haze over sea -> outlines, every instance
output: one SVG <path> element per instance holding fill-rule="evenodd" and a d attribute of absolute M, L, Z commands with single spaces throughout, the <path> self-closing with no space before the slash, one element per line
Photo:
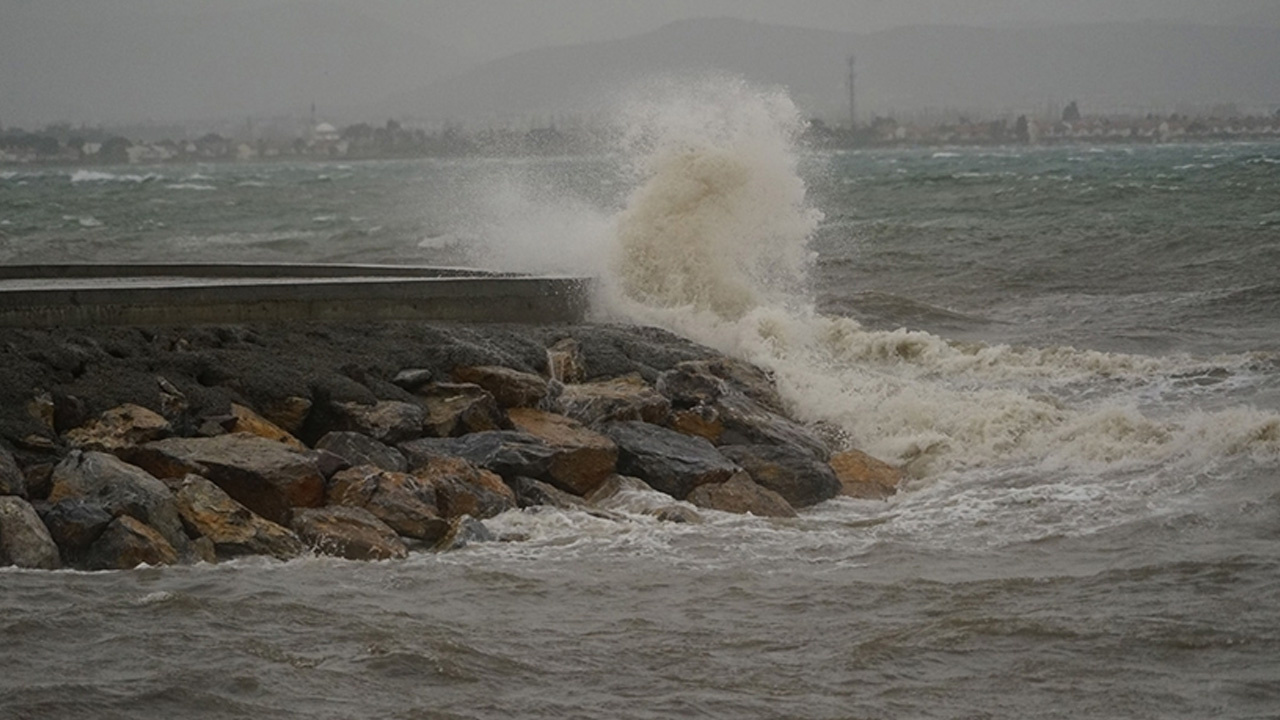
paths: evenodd
<path fill-rule="evenodd" d="M 617 153 L 589 157 L 0 170 L 0 261 L 279 261 L 445 263 L 599 276 L 598 320 L 652 323 L 772 369 L 795 417 L 837 425 L 848 443 L 909 468 L 909 485 L 888 503 L 836 499 L 784 522 L 706 512 L 704 525 L 667 525 L 636 511 L 622 524 L 574 512 L 506 513 L 491 524 L 531 539 L 370 565 L 317 557 L 103 573 L 0 571 L 0 717 L 550 717 L 1032 718 L 1037 717 L 1263 718 L 1280 714 L 1280 320 L 1280 144 L 885 150 L 823 154 L 795 146 L 800 116 L 786 96 L 723 81 L 662 89 L 622 109 Z"/>

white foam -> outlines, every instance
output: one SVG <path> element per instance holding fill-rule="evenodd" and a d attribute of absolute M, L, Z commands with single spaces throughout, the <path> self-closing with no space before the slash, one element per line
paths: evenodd
<path fill-rule="evenodd" d="M 107 172 L 80 169 L 72 173 L 69 180 L 73 183 L 96 182 L 122 182 L 139 183 L 162 179 L 161 175 L 153 174 L 138 175 L 134 174 L 118 174 Z"/>

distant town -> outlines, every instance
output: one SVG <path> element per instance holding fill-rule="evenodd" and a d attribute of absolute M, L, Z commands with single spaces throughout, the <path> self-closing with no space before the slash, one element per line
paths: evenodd
<path fill-rule="evenodd" d="M 257 122 L 247 120 L 238 125 L 189 137 L 189 130 L 180 126 L 143 126 L 110 128 L 54 124 L 35 131 L 0 127 L 0 164 L 147 164 L 284 159 L 360 159 L 433 157 L 569 155 L 607 151 L 613 144 L 612 130 L 574 117 L 528 123 L 524 127 L 474 128 L 452 123 L 433 124 L 389 120 L 382 124 L 355 123 L 341 127 L 312 117 L 304 119 L 280 118 Z M 1084 114 L 1074 101 L 1052 118 L 1008 114 L 996 119 L 975 119 L 955 111 L 906 118 L 876 117 L 865 123 L 830 124 L 818 119 L 810 121 L 802 139 L 807 147 L 824 150 L 924 146 L 950 146 L 1161 143 L 1280 139 L 1280 109 L 1271 115 L 1244 115 L 1227 104 L 1202 114 Z"/>

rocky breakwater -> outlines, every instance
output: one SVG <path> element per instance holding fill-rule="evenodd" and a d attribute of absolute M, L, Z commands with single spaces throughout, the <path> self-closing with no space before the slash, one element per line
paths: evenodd
<path fill-rule="evenodd" d="M 482 522 L 502 513 L 544 505 L 628 521 L 617 509 L 627 490 L 656 490 L 670 497 L 646 510 L 670 522 L 701 522 L 700 509 L 782 519 L 839 495 L 878 499 L 896 491 L 901 472 L 849 448 L 831 448 L 830 434 L 791 420 L 767 373 L 661 331 L 634 327 L 380 324 L 279 328 L 235 326 L 5 330 L 0 341 L 0 564 L 34 568 L 114 569 L 261 555 L 287 559 L 309 551 L 355 559 L 394 559 L 417 550 L 449 551 L 477 541 L 520 541 L 495 535 Z"/>

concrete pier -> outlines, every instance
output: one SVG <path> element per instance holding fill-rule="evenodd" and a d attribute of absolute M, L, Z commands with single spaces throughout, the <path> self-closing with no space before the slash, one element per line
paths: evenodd
<path fill-rule="evenodd" d="M 0 326 L 19 327 L 154 324 L 257 323 L 324 321 L 335 322 L 405 320 L 485 322 L 554 323 L 582 321 L 587 307 L 590 280 L 571 277 L 535 277 L 457 268 L 381 265 L 243 264 L 78 264 L 74 265 L 0 266 Z"/>

